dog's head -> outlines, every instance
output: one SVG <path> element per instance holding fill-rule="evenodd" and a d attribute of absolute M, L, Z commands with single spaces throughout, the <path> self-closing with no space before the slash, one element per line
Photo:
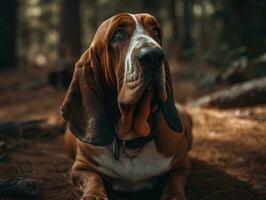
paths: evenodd
<path fill-rule="evenodd" d="M 116 135 L 119 139 L 127 140 L 135 138 L 148 136 L 154 123 L 151 119 L 156 110 L 160 109 L 169 127 L 178 132 L 182 132 L 182 127 L 174 104 L 170 73 L 169 67 L 167 62 L 161 45 L 162 41 L 162 32 L 156 19 L 152 16 L 148 14 L 137 14 L 133 15 L 125 13 L 121 13 L 114 16 L 105 21 L 98 29 L 89 49 L 85 51 L 76 65 L 71 84 L 62 106 L 62 115 L 68 123 L 71 130 L 79 139 L 85 142 L 97 145 L 107 145 L 111 143 Z"/>

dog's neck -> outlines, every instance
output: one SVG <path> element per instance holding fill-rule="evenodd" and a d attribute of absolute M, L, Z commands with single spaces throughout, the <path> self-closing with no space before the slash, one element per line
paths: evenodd
<path fill-rule="evenodd" d="M 137 152 L 148 143 L 153 140 L 156 136 L 156 131 L 158 127 L 160 114 L 160 109 L 158 108 L 152 115 L 152 127 L 151 132 L 148 136 L 144 137 L 136 138 L 128 140 L 122 140 L 120 139 L 116 136 L 113 142 L 113 150 L 114 158 L 117 160 L 119 160 L 120 154 L 120 148 L 121 146 L 126 149 L 132 150 L 136 150 Z"/>

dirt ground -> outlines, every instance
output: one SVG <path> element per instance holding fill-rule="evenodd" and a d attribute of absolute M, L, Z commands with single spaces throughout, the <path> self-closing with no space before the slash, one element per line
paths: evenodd
<path fill-rule="evenodd" d="M 192 168 L 187 187 L 188 200 L 253 200 L 266 199 L 266 105 L 225 110 L 194 108 L 187 108 L 194 120 L 194 142 L 190 156 L 192 160 Z M 58 200 L 73 200 L 80 199 L 81 194 L 71 183 L 68 172 L 72 162 L 65 154 L 63 148 L 62 134 L 49 137 L 39 136 L 37 132 L 34 138 L 0 138 L 9 146 L 8 151 L 9 159 L 0 160 L 0 178 L 21 176 L 34 178 L 43 181 L 43 189 L 39 199 Z M 21 120 L 45 118 L 56 123 L 62 120 L 59 114 L 59 108 L 65 93 L 64 89 L 56 90 L 45 84 L 45 73 L 41 76 L 36 72 L 23 72 L 19 71 L 6 71 L 0 75 L 0 122 L 15 120 Z M 176 98 L 182 102 L 192 98 L 190 94 L 196 91 L 195 86 L 184 77 L 174 81 Z M 120 199 L 126 199 L 127 195 L 134 199 L 158 199 L 157 190 L 153 193 L 126 194 L 120 195 Z M 183 95 L 179 95 L 181 90 Z"/>

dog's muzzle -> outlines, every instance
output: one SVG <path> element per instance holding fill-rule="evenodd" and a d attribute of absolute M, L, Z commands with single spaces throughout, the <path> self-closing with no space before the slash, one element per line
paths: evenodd
<path fill-rule="evenodd" d="M 140 64 L 144 69 L 149 71 L 151 70 L 155 70 L 159 68 L 162 64 L 164 58 L 164 54 L 161 48 L 157 47 L 153 48 L 141 48 L 137 55 L 137 58 Z"/>

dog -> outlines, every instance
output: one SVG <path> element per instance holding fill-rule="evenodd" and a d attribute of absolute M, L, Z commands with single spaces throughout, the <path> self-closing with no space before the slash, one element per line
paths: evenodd
<path fill-rule="evenodd" d="M 161 197 L 162 200 L 186 200 L 184 189 L 190 168 L 190 162 L 187 154 L 191 147 L 192 139 L 192 120 L 188 113 L 180 107 L 176 108 L 173 97 L 170 69 L 162 48 L 162 31 L 155 17 L 145 13 L 137 14 L 120 13 L 108 19 L 100 25 L 89 48 L 83 54 L 75 66 L 72 80 L 61 108 L 62 115 L 69 127 L 65 134 L 65 145 L 68 152 L 74 159 L 74 163 L 71 169 L 71 176 L 74 183 L 80 187 L 83 193 L 82 200 L 95 199 L 105 200 L 109 198 L 104 184 L 109 183 L 114 191 L 133 192 L 152 188 L 162 176 L 168 175 Z"/>

